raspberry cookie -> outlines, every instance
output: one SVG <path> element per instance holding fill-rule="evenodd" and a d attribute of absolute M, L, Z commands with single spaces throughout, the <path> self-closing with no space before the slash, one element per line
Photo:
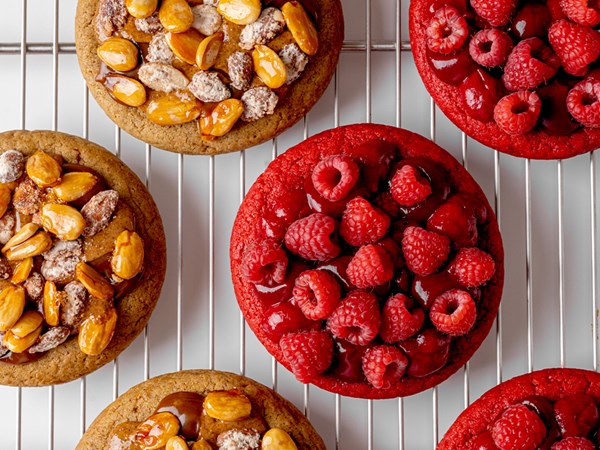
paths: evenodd
<path fill-rule="evenodd" d="M 444 114 L 471 137 L 490 147 L 512 155 L 538 159 L 552 159 L 565 158 L 590 151 L 600 146 L 600 10 L 597 3 L 577 0 L 523 0 L 417 0 L 410 3 L 410 40 L 417 68 L 427 89 Z"/>
<path fill-rule="evenodd" d="M 235 220 L 230 249 L 232 276 L 238 302 L 252 330 L 268 350 L 301 381 L 344 395 L 368 398 L 387 398 L 414 394 L 441 383 L 469 359 L 487 335 L 498 310 L 503 282 L 503 249 L 496 220 L 481 189 L 461 165 L 435 143 L 408 131 L 387 126 L 362 124 L 322 132 L 291 149 L 273 161 L 248 192 Z"/>
<path fill-rule="evenodd" d="M 343 39 L 343 19 L 340 0 L 229 0 L 217 1 L 209 0 L 79 0 L 76 21 L 76 44 L 80 67 L 92 94 L 111 119 L 130 134 L 146 142 L 169 151 L 192 154 L 219 154 L 247 148 L 274 137 L 298 121 L 320 98 L 334 73 Z"/>
<path fill-rule="evenodd" d="M 230 373 L 210 370 L 190 370 L 160 376 L 142 383 L 130 389 L 106 408 L 91 425 L 76 448 L 80 450 L 103 448 L 119 449 L 148 448 L 187 449 L 201 450 L 220 449 L 251 449 L 274 450 L 279 449 L 322 450 L 326 448 L 321 438 L 306 418 L 295 406 L 272 390 L 248 378 Z"/>
<path fill-rule="evenodd" d="M 157 301 L 164 278 L 166 263 L 165 237 L 159 213 L 148 191 L 133 172 L 108 151 L 86 140 L 60 133 L 15 131 L 0 134 L 0 241 L 2 245 L 0 263 L 0 384 L 34 386 L 66 382 L 87 374 L 114 359 L 144 328 Z"/>
<path fill-rule="evenodd" d="M 590 371 L 575 369 L 546 369 L 517 377 L 503 383 L 488 391 L 464 411 L 450 428 L 438 446 L 438 450 L 462 449 L 469 450 L 506 450 L 510 449 L 531 450 L 541 449 L 554 450 L 593 450 L 600 446 L 600 437 L 599 433 L 600 419 L 598 406 L 600 402 L 600 374 Z"/>

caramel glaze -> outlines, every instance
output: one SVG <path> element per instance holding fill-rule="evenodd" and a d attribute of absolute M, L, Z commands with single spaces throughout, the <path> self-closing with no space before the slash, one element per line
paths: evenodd
<path fill-rule="evenodd" d="M 196 440 L 200 432 L 204 398 L 202 395 L 192 392 L 176 392 L 163 398 L 154 413 L 165 412 L 170 412 L 178 418 L 181 424 L 181 429 L 180 433 L 188 440 Z"/>

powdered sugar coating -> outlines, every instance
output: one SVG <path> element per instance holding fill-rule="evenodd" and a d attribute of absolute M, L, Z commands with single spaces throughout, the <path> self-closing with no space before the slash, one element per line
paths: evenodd
<path fill-rule="evenodd" d="M 252 429 L 232 429 L 219 434 L 217 438 L 217 445 L 219 446 L 219 450 L 249 450 L 258 449 L 259 447 L 261 437 L 259 431 Z"/>
<path fill-rule="evenodd" d="M 194 20 L 192 27 L 199 31 L 202 35 L 208 36 L 217 32 L 221 26 L 222 22 L 221 16 L 214 6 L 204 4 L 192 7 L 192 11 L 194 16 Z"/>
<path fill-rule="evenodd" d="M 171 64 L 174 58 L 174 54 L 169 47 L 165 37 L 165 33 L 159 33 L 154 36 L 149 43 L 146 57 L 146 61 L 150 62 L 154 62 L 167 64 Z"/>
<path fill-rule="evenodd" d="M 185 89 L 189 82 L 186 76 L 180 71 L 170 65 L 156 62 L 156 63 L 151 62 L 141 66 L 138 72 L 139 80 L 145 85 L 151 89 L 158 91 L 167 92 L 167 93 L 177 89 Z"/>
<path fill-rule="evenodd" d="M 97 36 L 100 41 L 106 40 L 116 32 L 121 30 L 126 24 L 128 13 L 123 0 L 100 0 L 99 8 L 95 23 Z"/>
<path fill-rule="evenodd" d="M 49 250 L 42 254 L 44 261 L 41 266 L 41 272 L 45 279 L 61 284 L 71 281 L 74 277 L 76 265 L 83 260 L 83 248 L 81 240 L 63 241 L 60 240 L 55 242 L 54 246 Z"/>
<path fill-rule="evenodd" d="M 32 345 L 28 350 L 28 353 L 34 353 L 45 352 L 50 350 L 56 347 L 66 341 L 70 334 L 70 330 L 66 327 L 57 326 L 55 327 L 51 327 L 47 332 L 40 336 L 36 344 Z"/>
<path fill-rule="evenodd" d="M 228 71 L 230 78 L 232 87 L 239 90 L 244 91 L 250 87 L 253 75 L 253 62 L 252 58 L 249 54 L 242 52 L 234 52 L 229 56 L 227 61 L 228 65 Z"/>
<path fill-rule="evenodd" d="M 150 16 L 146 18 L 136 18 L 134 22 L 136 29 L 144 33 L 151 34 L 158 33 L 165 30 L 158 17 L 158 12 L 155 12 Z"/>
<path fill-rule="evenodd" d="M 231 97 L 231 93 L 225 84 L 221 80 L 218 74 L 214 72 L 198 71 L 193 77 L 187 89 L 196 97 L 200 100 L 206 102 L 219 102 L 227 99 Z"/>
<path fill-rule="evenodd" d="M 0 219 L 0 244 L 6 244 L 15 233 L 16 219 L 14 210 L 8 210 Z"/>
<path fill-rule="evenodd" d="M 219 2 L 219 0 L 204 0 L 203 4 L 206 5 L 210 5 L 215 7 L 218 6 Z"/>
<path fill-rule="evenodd" d="M 81 234 L 85 237 L 93 236 L 105 228 L 108 224 L 116 208 L 119 198 L 118 192 L 114 190 L 106 190 L 94 195 L 83 207 L 80 211 L 87 224 Z"/>
<path fill-rule="evenodd" d="M 16 150 L 8 150 L 0 155 L 0 183 L 7 183 L 15 181 L 20 178 L 23 173 L 25 165 L 25 159 L 23 154 Z"/>
<path fill-rule="evenodd" d="M 12 274 L 12 269 L 8 262 L 5 258 L 0 258 L 0 279 L 5 280 L 9 278 Z"/>
<path fill-rule="evenodd" d="M 297 44 L 293 43 L 283 47 L 279 53 L 279 55 L 286 68 L 286 84 L 290 84 L 300 77 L 301 74 L 304 70 L 308 62 L 308 55 L 301 51 Z"/>
<path fill-rule="evenodd" d="M 87 304 L 88 296 L 87 291 L 81 283 L 73 280 L 64 287 L 64 291 L 65 295 L 61 298 L 61 310 L 60 323 L 72 330 L 76 330 L 82 319 Z"/>
<path fill-rule="evenodd" d="M 36 185 L 31 179 L 27 177 L 19 183 L 13 195 L 13 205 L 17 212 L 27 215 L 35 214 L 40 209 L 44 195 L 43 190 Z"/>
<path fill-rule="evenodd" d="M 241 120 L 248 122 L 254 121 L 271 114 L 273 114 L 278 101 L 278 96 L 267 87 L 256 87 L 248 90 L 242 95 L 241 100 L 244 105 L 244 111 L 241 117 Z"/>
<path fill-rule="evenodd" d="M 24 287 L 29 298 L 33 300 L 37 300 L 41 298 L 43 291 L 45 281 L 43 276 L 38 272 L 32 272 L 24 283 Z"/>
<path fill-rule="evenodd" d="M 247 25 L 243 28 L 239 38 L 239 47 L 247 51 L 253 49 L 255 45 L 261 45 L 266 44 L 272 40 L 284 30 L 285 26 L 285 20 L 281 11 L 276 8 L 270 7 L 263 10 L 258 19 L 254 22 Z"/>

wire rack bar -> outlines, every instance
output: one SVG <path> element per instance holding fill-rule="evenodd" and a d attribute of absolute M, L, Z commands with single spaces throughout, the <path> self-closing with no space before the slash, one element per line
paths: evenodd
<path fill-rule="evenodd" d="M 533 256 L 531 235 L 532 237 L 531 196 L 531 160 L 527 158 L 525 162 L 526 206 L 526 266 L 527 310 L 527 354 L 528 372 L 533 372 L 533 292 L 532 269 L 532 262 Z"/>
<path fill-rule="evenodd" d="M 590 211 L 591 241 L 591 265 L 592 287 L 592 309 L 591 313 L 592 321 L 592 348 L 593 352 L 592 359 L 594 371 L 598 371 L 598 360 L 597 319 L 596 314 L 598 306 L 597 303 L 597 285 L 596 272 L 597 268 L 596 239 L 596 182 L 595 178 L 596 156 L 596 151 L 590 152 Z"/>

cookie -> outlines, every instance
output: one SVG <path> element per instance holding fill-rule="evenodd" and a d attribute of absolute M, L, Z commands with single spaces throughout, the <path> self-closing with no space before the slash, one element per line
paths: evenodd
<path fill-rule="evenodd" d="M 0 320 L 3 333 L 0 367 L 0 384 L 21 386 L 36 386 L 63 383 L 88 374 L 116 358 L 144 328 L 159 297 L 166 270 L 166 244 L 160 214 L 149 192 L 136 175 L 115 156 L 101 147 L 83 139 L 62 133 L 45 131 L 13 131 L 0 134 L 1 176 L 12 200 L 2 218 L 3 265 L 8 271 L 2 275 L 1 297 L 4 306 Z M 13 227 L 7 222 L 10 217 L 14 218 Z"/>

